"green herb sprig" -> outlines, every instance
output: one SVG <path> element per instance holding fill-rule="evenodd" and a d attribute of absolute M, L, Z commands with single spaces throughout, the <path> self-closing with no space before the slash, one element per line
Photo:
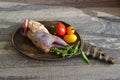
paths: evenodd
<path fill-rule="evenodd" d="M 80 41 L 76 42 L 78 43 L 72 45 L 68 45 L 65 49 L 60 49 L 55 47 L 51 48 L 49 52 L 52 53 L 56 53 L 54 54 L 61 55 L 64 59 L 65 57 L 70 58 L 75 55 L 79 50 L 80 53 L 80 55 L 84 61 L 85 62 L 88 64 L 89 64 L 89 61 L 84 52 L 80 49 L 79 49 Z"/>

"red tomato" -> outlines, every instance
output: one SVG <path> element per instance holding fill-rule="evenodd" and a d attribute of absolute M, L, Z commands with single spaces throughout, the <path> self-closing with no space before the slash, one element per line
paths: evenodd
<path fill-rule="evenodd" d="M 56 27 L 56 34 L 59 36 L 64 36 L 66 32 L 66 28 L 64 24 L 60 22 L 59 22 L 55 25 Z"/>

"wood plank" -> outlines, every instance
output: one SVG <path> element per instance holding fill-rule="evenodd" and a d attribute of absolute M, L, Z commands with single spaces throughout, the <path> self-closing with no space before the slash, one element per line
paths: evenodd
<path fill-rule="evenodd" d="M 23 55 L 16 50 L 10 50 L 12 49 L 8 50 L 3 49 L 1 50 L 0 48 L 0 68 L 11 68 L 15 67 L 13 68 L 24 67 L 32 67 L 45 66 L 49 66 L 47 65 L 52 66 L 53 65 L 57 66 L 68 65 L 72 65 L 70 66 L 75 65 L 85 65 L 85 63 L 79 58 L 81 57 L 74 57 L 70 59 L 63 60 L 51 61 L 47 60 L 49 61 L 43 60 L 38 60 L 27 57 L 24 55 Z M 92 61 L 91 59 L 92 63 L 92 64 L 96 64 L 96 61 Z M 103 64 L 104 66 L 104 63 Z"/>
<path fill-rule="evenodd" d="M 0 41 L 11 41 L 11 36 L 13 35 L 0 35 Z"/>
<path fill-rule="evenodd" d="M 7 48 L 9 49 L 0 49 L 0 68 L 11 68 L 15 67 L 13 68 L 24 67 L 36 67 L 40 66 L 38 67 L 47 66 L 76 66 L 74 65 L 79 66 L 86 65 L 86 63 L 84 63 L 80 56 L 73 57 L 69 59 L 61 60 L 54 61 L 54 60 L 52 61 L 38 60 L 30 58 L 26 56 L 21 53 L 20 53 L 16 50 L 13 48 L 14 49 Z M 120 53 L 119 55 L 120 50 L 111 50 L 103 49 L 106 53 L 110 53 L 111 56 L 115 58 L 117 62 L 116 64 L 119 64 L 120 62 Z M 95 64 L 100 65 L 109 65 L 106 63 L 102 62 L 95 59 L 91 59 L 90 57 L 90 64 L 93 65 L 97 65 Z"/>
<path fill-rule="evenodd" d="M 35 1 L 31 0 L 5 0 L 3 1 L 16 2 L 30 3 L 34 4 L 32 3 L 36 4 L 40 4 L 55 5 L 69 6 L 76 7 L 74 6 L 79 7 L 88 7 L 86 8 L 91 7 L 120 7 L 120 1 L 118 0 L 58 0 L 60 1 L 56 0 L 33 0 Z"/>
<path fill-rule="evenodd" d="M 75 2 L 118 2 L 120 0 L 78 0 Z"/>
<path fill-rule="evenodd" d="M 104 1 L 106 2 L 102 1 L 104 2 L 100 1 L 102 2 L 97 2 L 98 1 L 96 0 L 96 2 L 81 2 L 76 3 L 76 7 L 81 8 L 82 7 L 83 8 L 96 7 L 120 7 L 120 1 L 115 2 L 113 1 L 114 2 Z M 106 3 L 107 3 L 107 4 L 106 5 Z"/>
<path fill-rule="evenodd" d="M 9 41 L 0 41 L 0 49 L 7 49 L 5 50 L 9 49 L 13 49 L 12 43 Z"/>
<path fill-rule="evenodd" d="M 105 65 L 107 66 L 100 65 L 102 66 L 94 65 L 89 65 L 73 66 L 55 66 L 39 67 L 35 67 L 19 68 L 12 68 L 0 69 L 0 77 L 1 75 L 0 79 L 8 80 L 12 79 L 10 80 L 19 80 L 17 79 L 22 80 L 20 79 L 25 80 L 80 80 L 78 79 L 83 80 L 89 80 L 87 79 L 92 80 L 113 80 L 111 79 L 119 80 L 120 78 L 119 73 L 120 75 L 120 65 L 116 65 L 118 64 L 114 65 Z"/>

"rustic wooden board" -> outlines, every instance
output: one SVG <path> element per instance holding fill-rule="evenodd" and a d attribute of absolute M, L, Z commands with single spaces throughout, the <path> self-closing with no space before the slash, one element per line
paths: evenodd
<path fill-rule="evenodd" d="M 120 8 L 85 8 L 81 9 L 73 7 L 56 6 L 46 5 L 26 4 L 27 3 L 0 2 L 0 80 L 52 80 L 89 80 L 119 80 L 120 78 L 119 76 L 120 72 L 120 53 L 119 55 L 120 49 L 120 16 L 119 18 L 120 12 Z M 117 60 L 117 63 L 113 65 L 109 65 L 105 63 L 101 62 L 97 60 L 90 59 L 90 64 L 88 65 L 84 63 L 80 57 L 74 57 L 70 59 L 63 60 L 57 61 L 51 61 L 35 60 L 23 55 L 20 53 L 12 46 L 11 41 L 11 36 L 14 31 L 18 28 L 21 27 L 21 23 L 22 23 L 25 17 L 30 19 L 39 20 L 62 20 L 74 26 L 85 41 L 87 41 L 101 48 L 104 52 L 108 53 L 112 56 Z M 115 3 L 110 0 L 110 4 Z M 96 2 L 94 4 L 97 2 L 94 0 L 92 1 Z M 89 3 L 91 4 L 93 5 L 93 3 Z M 100 2 L 102 1 L 98 0 Z M 115 0 L 116 3 L 117 0 Z M 18 0 L 13 0 L 16 1 Z M 104 0 L 107 1 L 109 0 Z"/>
<path fill-rule="evenodd" d="M 5 0 L 3 1 L 16 2 L 21 2 L 30 3 L 34 4 L 32 3 L 36 4 L 40 4 L 43 5 L 41 4 L 55 5 L 60 5 L 64 6 L 62 5 L 67 6 L 71 6 L 75 7 L 73 6 L 80 7 L 86 7 L 84 8 L 88 7 L 86 8 L 93 7 L 120 7 L 120 1 L 118 0 L 58 0 L 60 1 L 56 0 Z"/>
<path fill-rule="evenodd" d="M 107 64 L 106 66 L 100 65 L 88 65 L 84 66 L 83 65 L 79 66 L 56 66 L 42 67 L 38 67 L 16 68 L 12 68 L 0 69 L 1 74 L 0 75 L 1 76 L 0 79 L 5 80 L 33 80 L 57 80 L 55 79 L 60 80 L 89 80 L 87 79 L 92 80 L 119 80 L 120 78 L 119 76 L 120 72 L 119 72 L 120 70 L 119 65 L 108 66 Z"/>

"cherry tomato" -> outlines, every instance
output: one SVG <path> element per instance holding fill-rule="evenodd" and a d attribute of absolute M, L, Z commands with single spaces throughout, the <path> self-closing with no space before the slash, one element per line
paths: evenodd
<path fill-rule="evenodd" d="M 77 36 L 74 34 L 69 34 L 67 35 L 66 35 L 62 38 L 68 43 L 73 43 L 77 40 Z"/>
<path fill-rule="evenodd" d="M 60 22 L 59 22 L 54 26 L 56 26 L 56 30 L 55 31 L 58 36 L 64 36 L 66 32 L 66 28 L 64 24 Z"/>
<path fill-rule="evenodd" d="M 69 26 L 69 28 L 68 26 L 66 30 L 67 34 L 72 34 L 76 31 L 75 30 L 72 26 Z"/>

